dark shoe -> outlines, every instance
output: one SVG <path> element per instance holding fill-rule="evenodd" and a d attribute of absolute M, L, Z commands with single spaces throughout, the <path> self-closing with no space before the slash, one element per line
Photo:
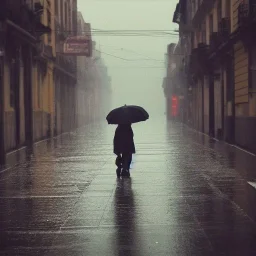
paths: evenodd
<path fill-rule="evenodd" d="M 116 169 L 116 174 L 119 179 L 121 175 L 121 169 L 119 168 Z"/>
<path fill-rule="evenodd" d="M 121 168 L 122 166 L 122 158 L 119 154 L 116 158 L 116 159 L 115 163 L 118 168 Z"/>

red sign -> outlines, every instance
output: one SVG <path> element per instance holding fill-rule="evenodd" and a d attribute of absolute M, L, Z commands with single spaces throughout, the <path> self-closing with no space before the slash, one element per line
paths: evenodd
<path fill-rule="evenodd" d="M 176 117 L 178 113 L 178 100 L 177 96 L 172 96 L 171 109 L 171 115 L 174 117 Z"/>
<path fill-rule="evenodd" d="M 68 37 L 65 42 L 63 51 L 65 55 L 80 56 L 82 56 L 91 57 L 92 53 L 92 42 L 89 36 L 74 36 L 72 37 Z"/>

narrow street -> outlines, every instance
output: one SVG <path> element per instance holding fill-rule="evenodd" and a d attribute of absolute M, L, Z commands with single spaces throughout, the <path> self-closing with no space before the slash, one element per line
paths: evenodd
<path fill-rule="evenodd" d="M 194 256 L 219 255 L 245 256 L 256 255 L 256 232 L 255 189 L 247 183 L 254 180 L 255 157 L 231 146 L 221 143 L 174 123 L 165 124 L 165 120 L 151 121 L 133 126 L 137 152 L 132 163 L 131 178 L 117 179 L 115 173 L 115 157 L 112 152 L 112 140 L 115 127 L 104 124 L 89 126 L 84 130 L 57 139 L 53 144 L 45 142 L 37 145 L 35 153 L 28 162 L 12 170 L 0 173 L 0 237 L 1 255 L 45 255 L 94 256 L 99 255 L 112 256 L 117 255 L 146 256 L 161 255 Z"/>

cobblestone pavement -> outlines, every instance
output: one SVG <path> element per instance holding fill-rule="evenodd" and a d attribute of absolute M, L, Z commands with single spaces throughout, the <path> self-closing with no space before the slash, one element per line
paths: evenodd
<path fill-rule="evenodd" d="M 255 157 L 228 145 L 211 139 L 178 124 L 166 123 L 162 120 L 153 120 L 133 126 L 137 151 L 132 163 L 131 178 L 117 179 L 115 173 L 115 157 L 112 152 L 112 140 L 115 127 L 105 125 L 91 125 L 80 131 L 62 137 L 52 143 L 41 143 L 27 162 L 13 169 L 0 173 L 0 237 L 1 255 L 44 255 L 95 256 L 99 255 L 114 256 L 189 255 L 233 255 L 256 255 L 255 196 L 254 179 Z"/>

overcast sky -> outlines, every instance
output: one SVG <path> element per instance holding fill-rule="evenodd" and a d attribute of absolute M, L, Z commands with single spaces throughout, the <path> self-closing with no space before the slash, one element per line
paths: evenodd
<path fill-rule="evenodd" d="M 147 31 L 137 32 L 136 36 L 127 35 L 128 30 L 132 30 L 133 35 L 137 30 L 158 30 L 169 30 L 171 34 L 178 27 L 171 22 L 177 1 L 175 0 L 120 0 L 116 1 L 110 0 L 78 0 L 78 8 L 82 13 L 85 21 L 91 23 L 92 29 L 107 30 L 121 30 L 126 35 L 118 36 L 111 35 L 101 31 L 93 33 L 93 38 L 97 43 L 97 48 L 103 52 L 102 56 L 109 69 L 109 73 L 112 78 L 113 100 L 113 107 L 125 104 L 134 104 L 143 106 L 149 111 L 150 115 L 163 115 L 165 108 L 165 101 L 162 88 L 162 80 L 165 75 L 164 56 L 168 44 L 172 42 L 177 42 L 177 36 L 165 34 L 157 35 L 157 32 Z M 141 36 L 142 32 L 150 36 Z M 113 55 L 124 59 L 116 58 L 108 55 Z"/>

